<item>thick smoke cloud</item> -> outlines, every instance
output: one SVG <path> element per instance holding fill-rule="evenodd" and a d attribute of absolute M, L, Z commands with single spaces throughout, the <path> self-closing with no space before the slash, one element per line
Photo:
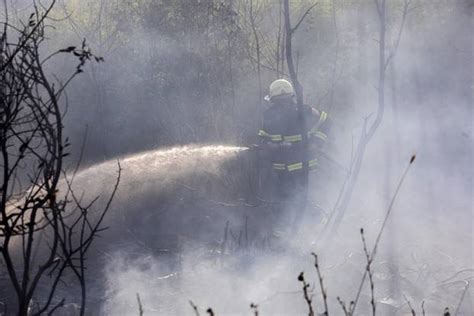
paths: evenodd
<path fill-rule="evenodd" d="M 387 103 L 383 122 L 367 149 L 362 169 L 346 216 L 338 231 L 324 236 L 321 232 L 336 200 L 345 175 L 344 169 L 326 160 L 311 180 L 310 205 L 305 222 L 297 235 L 280 237 L 270 234 L 266 222 L 274 215 L 267 204 L 249 199 L 255 184 L 251 174 L 252 152 L 233 145 L 245 142 L 246 134 L 256 131 L 255 106 L 257 94 L 255 75 L 236 71 L 235 86 L 237 107 L 234 118 L 241 131 L 240 135 L 217 135 L 223 126 L 210 126 L 213 97 L 198 95 L 168 83 L 170 78 L 159 78 L 165 65 L 189 76 L 188 89 L 197 81 L 185 70 L 203 57 L 203 52 L 191 49 L 199 44 L 188 38 L 188 50 L 159 34 L 136 30 L 126 45 L 105 55 L 106 63 L 86 74 L 91 79 L 76 85 L 69 93 L 70 109 L 66 129 L 78 144 L 85 124 L 89 124 L 89 146 L 86 150 L 86 163 L 90 165 L 77 175 L 76 186 L 91 198 L 100 194 L 104 199 L 112 188 L 117 166 L 113 158 L 119 157 L 123 168 L 122 183 L 106 223 L 110 228 L 94 249 L 90 281 L 99 280 L 92 290 L 96 311 L 108 315 L 137 314 L 139 295 L 146 314 L 194 315 L 188 300 L 199 306 L 202 315 L 209 306 L 219 314 L 250 314 L 250 302 L 258 304 L 261 315 L 305 315 L 307 310 L 297 277 L 302 270 L 312 286 L 317 311 L 322 312 L 322 303 L 311 252 L 318 253 L 332 315 L 342 314 L 336 296 L 348 302 L 354 298 L 366 265 L 359 229 L 363 226 L 368 245 L 371 249 L 401 175 L 413 153 L 417 155 L 396 201 L 373 266 L 377 306 L 380 315 L 408 312 L 407 298 L 419 312 L 423 300 L 428 314 L 440 314 L 447 305 L 453 312 L 466 292 L 459 310 L 467 316 L 473 311 L 473 290 L 464 282 L 473 280 L 473 143 L 472 114 L 473 96 L 472 8 L 467 1 L 417 1 L 406 22 L 396 56 L 388 68 L 386 94 Z M 334 124 L 326 151 L 339 165 L 348 166 L 359 136 L 364 119 L 377 109 L 377 69 L 378 47 L 375 41 L 378 21 L 372 2 L 336 1 L 339 45 L 337 49 L 332 18 L 319 20 L 318 9 L 296 34 L 295 47 L 300 53 L 299 70 L 308 103 L 330 111 Z M 394 42 L 400 21 L 399 9 L 395 4 L 390 10 L 390 48 Z M 365 285 L 357 312 L 362 314 L 370 312 L 370 290 Z M 203 141 L 216 140 L 221 136 L 231 147 L 199 146 Z M 173 143 L 197 143 L 186 147 L 155 149 Z M 219 91 L 223 103 L 230 103 L 228 91 Z M 265 74 L 265 85 L 274 79 L 272 74 Z M 333 73 L 336 80 L 332 101 L 331 93 Z M 328 213 L 321 216 L 316 209 L 316 204 Z M 149 64 L 157 56 L 163 56 L 156 64 Z M 91 89 L 100 83 L 102 91 Z"/>
<path fill-rule="evenodd" d="M 312 282 L 317 282 L 309 253 L 314 250 L 319 253 L 333 312 L 338 314 L 338 305 L 334 297 L 340 296 L 348 301 L 353 298 L 362 275 L 365 261 L 358 228 L 364 227 L 369 246 L 373 244 L 400 176 L 412 154 L 417 153 L 417 160 L 410 172 L 396 202 L 393 215 L 385 232 L 373 267 L 379 311 L 386 315 L 400 307 L 407 308 L 406 297 L 419 309 L 422 300 L 428 313 L 438 313 L 448 306 L 455 310 L 465 288 L 464 279 L 472 277 L 468 269 L 473 265 L 472 242 L 472 130 L 472 80 L 472 74 L 466 73 L 472 65 L 472 47 L 466 44 L 472 41 L 466 32 L 469 16 L 459 11 L 440 26 L 435 17 L 423 16 L 421 26 L 409 18 L 395 59 L 390 68 L 391 82 L 387 89 L 388 106 L 383 124 L 370 144 L 349 213 L 339 231 L 328 243 L 320 243 L 317 222 L 307 222 L 303 234 L 274 255 L 262 254 L 257 250 L 249 250 L 218 261 L 199 259 L 199 252 L 192 247 L 183 253 L 178 274 L 162 267 L 158 258 L 148 259 L 153 263 L 143 268 L 134 261 L 119 261 L 113 264 L 107 283 L 112 294 L 104 309 L 111 312 L 135 308 L 134 293 L 143 293 L 143 302 L 151 311 L 169 308 L 172 312 L 192 314 L 192 308 L 186 308 L 186 300 L 191 299 L 201 307 L 211 306 L 221 313 L 246 313 L 250 302 L 258 303 L 263 314 L 305 314 L 306 310 L 296 277 L 304 269 Z M 364 115 L 369 115 L 376 107 L 376 62 L 377 51 L 373 42 L 367 39 L 356 53 L 340 61 L 343 74 L 362 62 L 362 78 L 341 77 L 338 89 L 351 97 L 345 99 L 336 91 L 334 143 L 330 148 L 337 159 L 346 163 L 359 132 Z M 339 180 L 333 173 L 332 180 L 314 178 L 313 199 L 326 202 L 329 210 L 336 197 Z M 301 63 L 307 62 L 303 82 L 310 82 L 326 67 L 327 59 L 316 61 L 303 54 Z M 348 7 L 340 13 L 341 29 L 348 29 L 357 22 L 356 13 Z M 367 6 L 366 13 L 369 19 L 362 29 L 366 33 L 378 26 L 373 10 Z M 472 291 L 468 290 L 460 309 L 466 313 L 472 310 Z M 360 310 L 369 309 L 369 291 L 365 288 Z M 440 52 L 446 50 L 446 45 L 453 45 L 453 50 L 442 58 Z M 315 51 L 302 45 L 300 49 L 308 55 Z M 134 284 L 133 290 L 124 288 L 121 284 Z M 133 281 L 147 279 L 151 275 L 156 277 L 149 282 Z M 321 188 L 321 182 L 325 183 L 330 189 Z M 307 95 L 315 94 L 310 86 Z M 169 293 L 170 297 L 162 298 L 163 293 Z M 116 253 L 117 258 L 123 258 L 122 253 Z M 322 303 L 317 300 L 319 312 Z M 422 37 L 428 42 L 419 42 Z"/>

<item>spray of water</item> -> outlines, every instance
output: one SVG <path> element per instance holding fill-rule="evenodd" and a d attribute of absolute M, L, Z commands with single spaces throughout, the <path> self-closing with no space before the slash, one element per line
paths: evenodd
<path fill-rule="evenodd" d="M 73 179 L 72 187 L 76 196 L 80 198 L 83 205 L 88 205 L 91 201 L 95 200 L 93 209 L 101 210 L 104 206 L 111 194 L 116 180 L 118 168 L 117 160 L 121 162 L 121 181 L 111 208 L 104 221 L 104 225 L 111 228 L 97 240 L 97 248 L 93 249 L 90 255 L 90 276 L 94 277 L 110 268 L 110 262 L 103 257 L 104 252 L 111 251 L 119 244 L 122 250 L 129 242 L 140 243 L 138 234 L 143 233 L 149 236 L 154 232 L 171 235 L 180 229 L 168 224 L 177 221 L 178 214 L 170 210 L 167 218 L 158 214 L 162 206 L 164 197 L 175 190 L 177 181 L 201 174 L 208 174 L 215 175 L 219 174 L 224 162 L 231 160 L 247 149 L 242 147 L 215 145 L 199 146 L 195 145 L 153 150 L 99 163 L 79 171 L 73 176 L 68 174 L 69 181 Z M 63 178 L 58 185 L 59 196 L 64 195 L 69 189 Z M 21 238 L 15 238 L 12 243 L 17 251 L 21 250 Z M 15 211 L 15 205 L 22 203 L 21 199 L 11 204 L 10 211 Z M 173 193 L 170 198 L 174 203 L 177 198 Z M 159 227 L 160 224 L 167 227 Z"/>
<path fill-rule="evenodd" d="M 145 189 L 157 192 L 172 181 L 186 176 L 195 171 L 214 173 L 218 172 L 222 162 L 234 157 L 239 153 L 248 149 L 247 147 L 216 145 L 199 146 L 195 145 L 189 145 L 148 151 L 96 164 L 77 173 L 74 178 L 73 188 L 76 193 L 86 194 L 83 199 L 93 199 L 99 196 L 105 200 L 111 193 L 117 174 L 118 166 L 117 161 L 121 164 L 123 181 L 118 189 L 118 196 L 124 198 L 131 198 L 133 194 Z M 58 185 L 60 194 L 67 191 L 67 186 L 63 178 Z M 11 202 L 10 210 L 14 210 L 21 200 Z M 72 179 L 71 174 L 67 177 Z"/>
<path fill-rule="evenodd" d="M 123 180 L 118 191 L 119 199 L 131 197 L 135 193 L 140 192 L 144 189 L 157 192 L 173 181 L 186 176 L 194 172 L 201 172 L 218 173 L 222 163 L 248 148 L 243 147 L 216 145 L 200 146 L 190 145 L 149 151 L 135 154 L 119 159 L 122 170 L 122 176 Z M 79 172 L 76 177 L 74 187 L 89 194 L 105 196 L 112 189 L 111 185 L 116 177 L 117 165 L 117 160 L 110 160 L 92 166 Z"/>

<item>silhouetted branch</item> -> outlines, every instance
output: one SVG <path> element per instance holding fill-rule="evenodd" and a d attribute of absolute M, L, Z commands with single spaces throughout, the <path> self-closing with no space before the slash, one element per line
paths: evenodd
<path fill-rule="evenodd" d="M 371 268 L 372 260 L 367 248 L 367 244 L 365 239 L 364 232 L 363 228 L 360 229 L 361 238 L 363 243 L 363 247 L 367 262 L 366 266 L 366 270 L 369 277 L 369 282 L 371 294 L 372 315 L 375 316 L 376 312 L 376 305 L 375 300 L 374 289 L 373 274 Z"/>
<path fill-rule="evenodd" d="M 349 316 L 351 315 L 354 303 L 355 302 L 351 301 L 348 307 L 345 302 L 344 302 L 338 295 L 337 300 L 342 309 L 344 313 L 344 315 Z"/>
<path fill-rule="evenodd" d="M 51 307 L 54 296 L 66 270 L 70 270 L 77 275 L 82 291 L 81 316 L 85 313 L 85 256 L 97 233 L 102 230 L 101 224 L 104 216 L 110 206 L 110 199 L 98 220 L 93 222 L 87 217 L 94 201 L 86 207 L 80 206 L 76 197 L 76 207 L 68 207 L 71 201 L 67 197 L 72 190 L 66 176 L 66 196 L 60 190 L 59 180 L 64 171 L 64 160 L 69 154 L 67 150 L 70 143 L 63 136 L 63 117 L 65 113 L 60 100 L 71 80 L 81 72 L 85 64 L 93 58 L 99 63 L 102 59 L 93 55 L 84 40 L 80 48 L 71 47 L 60 50 L 44 58 L 41 57 L 42 45 L 45 41 L 46 20 L 56 1 L 52 1 L 42 14 L 39 7 L 35 5 L 34 10 L 23 29 L 15 28 L 5 24 L 0 47 L 0 143 L 2 176 L 0 208 L 0 252 L 18 301 L 17 315 L 52 313 L 63 305 L 62 301 Z M 44 68 L 45 63 L 60 53 L 69 53 L 77 59 L 76 68 L 64 83 L 58 82 L 54 85 L 46 74 Z M 46 276 L 50 277 L 51 286 L 42 307 L 39 303 L 32 305 L 32 299 L 40 283 Z M 30 181 L 29 188 L 19 188 L 15 186 L 19 178 L 24 178 Z M 21 258 L 17 258 L 13 255 L 16 251 L 13 243 L 16 239 L 20 241 Z M 36 255 L 40 248 L 46 251 L 40 260 Z M 8 41 L 10 31 L 16 43 Z M 73 242 L 73 238 L 80 238 L 78 243 Z M 43 233 L 48 231 L 47 238 Z"/>
<path fill-rule="evenodd" d="M 258 305 L 253 303 L 252 304 L 251 302 L 250 307 L 253 311 L 254 312 L 254 316 L 258 316 L 259 314 L 258 309 Z"/>
<path fill-rule="evenodd" d="M 313 253 L 312 254 L 315 260 L 314 265 L 315 266 L 317 273 L 321 291 L 323 297 L 323 301 L 325 310 L 323 314 L 321 314 L 326 316 L 329 314 L 328 311 L 327 297 L 327 293 L 324 287 L 322 275 L 320 270 L 318 258 L 317 254 Z"/>
<path fill-rule="evenodd" d="M 303 285 L 303 290 L 304 298 L 309 310 L 309 316 L 314 316 L 314 313 L 312 304 L 312 300 L 309 295 L 308 290 L 308 289 L 310 285 L 305 281 L 304 274 L 305 273 L 301 272 L 298 277 L 298 281 L 300 281 Z"/>
<path fill-rule="evenodd" d="M 142 316 L 143 316 L 144 312 L 142 304 L 139 293 L 136 294 L 136 295 L 139 311 L 139 315 Z"/>
<path fill-rule="evenodd" d="M 200 316 L 198 309 L 198 307 L 190 300 L 189 302 L 191 306 L 192 307 L 194 312 L 196 316 Z"/>
<path fill-rule="evenodd" d="M 408 305 L 410 309 L 410 311 L 412 315 L 412 316 L 416 316 L 416 313 L 407 297 L 404 294 L 404 298 Z"/>
<path fill-rule="evenodd" d="M 25 35 L 20 43 L 16 47 L 16 48 L 13 52 L 4 63 L 0 67 L 0 72 L 4 71 L 13 61 L 19 52 L 20 52 L 24 49 L 26 45 L 37 31 L 42 27 L 44 21 L 48 16 L 50 12 L 53 8 L 57 0 L 53 0 L 42 16 L 36 21 L 33 20 L 34 14 L 31 15 L 27 26 L 23 32 L 23 35 Z M 7 32 L 6 28 L 8 24 L 5 22 L 4 36 Z M 7 10 L 7 5 L 5 0 L 4 4 L 5 6 L 5 10 Z M 28 30 L 28 27 L 32 27 L 30 26 L 34 27 L 30 30 Z M 9 13 L 6 11 L 7 15 Z"/>

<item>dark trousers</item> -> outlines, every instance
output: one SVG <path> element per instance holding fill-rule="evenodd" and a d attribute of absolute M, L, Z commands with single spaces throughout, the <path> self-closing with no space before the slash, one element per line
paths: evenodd
<path fill-rule="evenodd" d="M 274 184 L 275 186 L 274 190 L 278 206 L 275 210 L 275 223 L 277 227 L 288 232 L 296 232 L 303 217 L 306 208 L 307 190 L 307 182 L 303 173 L 303 171 L 297 171 L 289 172 L 287 171 L 277 172 L 277 180 Z"/>

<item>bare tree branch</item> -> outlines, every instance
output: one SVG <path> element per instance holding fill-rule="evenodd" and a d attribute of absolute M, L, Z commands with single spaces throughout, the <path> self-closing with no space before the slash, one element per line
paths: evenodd
<path fill-rule="evenodd" d="M 31 31 L 25 36 L 23 40 L 16 48 L 16 49 L 6 61 L 0 68 L 0 72 L 4 70 L 13 61 L 16 56 L 24 47 L 42 24 L 53 8 L 57 0 L 53 0 L 50 5 L 44 13 L 42 17 L 36 23 L 33 27 Z M 7 27 L 7 23 L 6 22 L 5 27 Z"/>
<path fill-rule="evenodd" d="M 309 13 L 317 4 L 318 6 L 318 2 L 316 2 L 308 8 L 300 18 L 294 27 L 291 28 L 291 33 L 297 32 L 296 31 Z"/>
<path fill-rule="evenodd" d="M 391 51 L 385 62 L 385 69 L 387 68 L 391 61 L 394 57 L 395 56 L 398 49 L 401 38 L 405 23 L 408 12 L 409 14 L 410 8 L 411 0 L 404 0 L 404 5 L 403 9 L 401 25 L 400 25 L 395 43 L 391 50 Z"/>
<path fill-rule="evenodd" d="M 70 47 L 42 58 L 40 52 L 45 39 L 46 20 L 54 5 L 54 0 L 41 14 L 39 6 L 34 5 L 34 12 L 22 29 L 10 27 L 8 23 L 5 24 L 0 49 L 0 143 L 2 174 L 0 209 L 0 254 L 17 297 L 18 303 L 16 311 L 18 315 L 52 313 L 64 304 L 60 302 L 52 307 L 53 300 L 57 287 L 61 282 L 65 271 L 70 269 L 78 278 L 82 293 L 81 316 L 85 309 L 85 254 L 97 235 L 102 229 L 102 222 L 114 196 L 120 179 L 120 164 L 118 179 L 111 196 L 97 219 L 93 221 L 88 215 L 94 201 L 85 207 L 80 204 L 80 200 L 72 193 L 71 184 L 66 177 L 67 188 L 64 196 L 59 183 L 63 173 L 64 158 L 69 155 L 66 148 L 70 145 L 63 135 L 63 121 L 64 111 L 60 100 L 67 86 L 75 76 L 82 72 L 83 66 L 90 60 L 103 61 L 98 57 L 94 56 L 83 41 L 81 48 Z M 69 53 L 74 55 L 77 60 L 76 68 L 65 83 L 53 84 L 45 73 L 44 64 L 59 53 Z M 45 276 L 50 276 L 51 284 L 50 293 L 45 293 L 46 301 L 43 306 L 36 304 L 30 311 L 32 299 Z M 30 183 L 27 188 L 15 187 L 20 178 L 28 179 Z M 8 32 L 13 32 L 16 43 L 8 42 Z M 46 251 L 40 259 L 36 255 L 40 248 Z M 67 197 L 70 194 L 74 195 L 75 207 Z M 17 251 L 14 244 L 17 240 L 21 246 Z"/>

